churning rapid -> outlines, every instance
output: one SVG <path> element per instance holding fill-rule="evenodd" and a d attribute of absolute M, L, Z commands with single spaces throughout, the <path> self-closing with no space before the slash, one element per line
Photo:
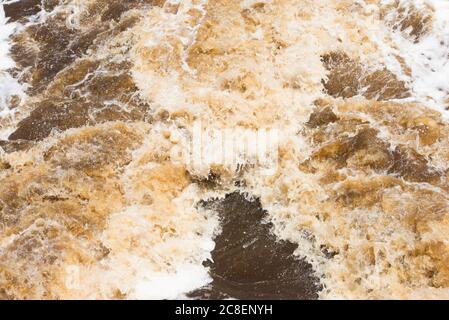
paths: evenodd
<path fill-rule="evenodd" d="M 0 10 L 0 299 L 136 299 L 223 298 L 376 299 L 449 298 L 449 0 L 42 0 L 1 1 Z M 197 163 L 186 161 L 197 121 L 210 130 L 278 130 L 279 138 L 275 170 L 268 173 L 250 158 L 242 158 L 237 166 L 216 160 Z M 219 159 L 218 149 L 208 148 L 208 158 Z"/>

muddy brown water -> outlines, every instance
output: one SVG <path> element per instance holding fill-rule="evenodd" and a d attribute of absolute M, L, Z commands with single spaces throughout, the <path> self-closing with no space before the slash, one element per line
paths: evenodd
<path fill-rule="evenodd" d="M 297 134 L 309 140 L 315 151 L 310 158 L 282 175 L 307 173 L 319 176 L 324 190 L 316 193 L 329 199 L 311 208 L 303 205 L 301 214 L 311 217 L 320 230 L 339 230 L 313 239 L 329 262 L 337 254 L 344 277 L 338 278 L 334 288 L 330 288 L 326 278 L 321 279 L 329 293 L 337 289 L 351 297 L 356 295 L 373 298 L 402 297 L 400 291 L 419 288 L 438 290 L 449 287 L 448 250 L 446 244 L 447 182 L 449 170 L 447 166 L 447 131 L 439 116 L 414 104 L 390 103 L 391 99 L 409 98 L 412 94 L 409 85 L 383 66 L 373 69 L 358 58 L 341 51 L 329 51 L 320 57 L 329 74 L 322 82 L 326 99 L 318 100 L 306 126 Z M 16 100 L 9 104 L 20 111 L 15 130 L 6 141 L 0 141 L 0 148 L 7 154 L 30 149 L 51 135 L 74 128 L 88 127 L 116 121 L 125 123 L 114 128 L 119 132 L 113 135 L 104 128 L 73 136 L 71 142 L 78 140 L 84 143 L 81 150 L 100 150 L 91 157 L 68 159 L 64 141 L 58 156 L 66 166 L 63 170 L 75 169 L 97 182 L 104 177 L 95 174 L 107 165 L 117 162 L 121 168 L 129 161 L 125 152 L 135 136 L 126 126 L 130 123 L 169 123 L 171 115 L 148 100 L 139 96 L 139 87 L 132 75 L 133 61 L 124 54 L 124 61 L 116 62 L 117 54 L 115 50 L 104 50 L 105 56 L 94 54 L 100 49 L 110 48 L 109 39 L 118 38 L 139 23 L 139 9 L 164 5 L 164 0 L 96 0 L 87 8 L 82 21 L 84 28 L 72 29 L 67 26 L 67 12 L 56 10 L 45 20 L 30 25 L 11 37 L 11 54 L 17 66 L 9 72 L 23 83 L 31 84 L 26 94 L 31 98 L 22 105 Z M 188 294 L 193 299 L 308 299 L 327 298 L 310 264 L 294 255 L 297 245 L 277 239 L 261 203 L 238 192 L 227 195 L 223 200 L 206 199 L 200 205 L 216 211 L 220 218 L 222 231 L 215 238 L 216 247 L 211 253 L 211 260 L 203 263 L 209 270 L 212 280 L 210 284 Z M 52 177 L 34 177 L 33 164 L 19 165 L 0 158 L 0 170 L 14 172 L 10 187 L 2 180 L 0 184 L 7 206 L 0 205 L 0 212 L 13 223 L 29 203 L 43 205 L 44 217 L 51 207 L 60 215 L 78 213 L 87 200 L 77 196 L 72 205 L 63 195 L 46 194 L 39 189 L 23 192 L 17 181 L 38 181 L 53 186 Z M 22 270 L 11 264 L 17 278 L 0 277 L 11 289 L 9 293 L 0 285 L 0 298 L 34 297 L 45 298 L 58 296 L 49 289 L 45 294 L 28 295 L 19 289 L 37 289 L 54 283 L 44 264 L 37 266 L 29 252 L 36 241 L 35 236 L 25 236 L 2 262 L 19 262 L 24 266 Z M 401 9 L 392 7 L 395 19 L 385 22 L 393 30 L 411 30 L 410 34 L 416 42 L 428 31 L 431 20 L 427 14 L 414 10 L 408 15 Z M 29 17 L 43 10 L 52 11 L 62 0 L 21 0 L 4 6 L 6 15 L 12 21 L 24 22 Z M 365 271 L 371 268 L 387 279 L 408 279 L 390 285 L 400 289 L 393 293 L 367 280 Z M 99 200 L 105 190 L 118 191 L 113 178 L 101 180 L 98 198 L 92 195 L 92 203 Z M 397 234 L 414 234 L 413 241 L 407 240 L 407 248 L 389 236 L 389 227 Z M 37 256 L 43 261 L 53 261 L 61 251 L 60 247 L 52 251 L 43 248 Z M 201 188 L 213 188 L 218 177 L 197 182 Z M 341 245 L 351 243 L 354 230 L 363 235 L 359 246 Z M 360 212 L 378 212 L 378 222 L 372 224 Z M 381 235 L 386 247 L 380 251 L 372 242 Z M 28 265 L 38 270 L 42 281 L 26 272 Z M 435 190 L 415 189 L 416 183 L 426 183 Z M 210 9 L 224 10 L 226 1 L 216 1 L 216 8 Z M 119 290 L 110 297 L 123 299 L 127 296 Z M 75 221 L 70 230 L 77 232 L 82 223 Z M 54 161 L 50 152 L 44 155 L 44 162 Z M 357 172 L 357 176 L 348 176 L 339 170 Z M 414 147 L 417 140 L 430 151 Z M 246 91 L 246 83 L 231 89 Z M 288 187 L 276 182 L 273 186 L 282 190 Z M 302 194 L 293 203 L 300 208 Z M 409 69 L 404 61 L 399 61 L 407 74 Z M 51 240 L 52 232 L 45 232 L 44 239 Z M 352 98 L 364 95 L 364 103 Z M 97 214 L 92 214 L 91 221 L 95 226 Z M 308 184 L 307 178 L 297 178 L 301 183 Z M 403 207 L 411 214 L 404 218 Z M 388 138 L 381 136 L 380 132 L 389 132 Z M 332 279 L 333 273 L 320 271 Z M 101 212 L 110 213 L 108 208 L 101 207 Z M 393 148 L 390 139 L 399 142 Z M 57 162 L 46 165 L 54 169 Z M 15 252 L 23 252 L 16 260 Z M 174 179 L 170 174 L 164 182 Z M 399 259 L 393 258 L 397 253 L 402 254 Z M 213 49 L 209 57 L 215 60 Z"/>
<path fill-rule="evenodd" d="M 190 293 L 189 297 L 197 299 L 219 299 L 226 298 L 249 299 L 317 299 L 320 288 L 319 280 L 313 276 L 313 269 L 309 264 L 293 255 L 297 245 L 283 241 L 278 241 L 271 232 L 272 224 L 265 221 L 266 213 L 258 200 L 249 201 L 241 193 L 234 193 L 226 196 L 224 200 L 212 200 L 204 201 L 203 206 L 217 210 L 221 220 L 222 233 L 215 238 L 216 246 L 212 253 L 212 261 L 207 261 L 203 264 L 209 268 L 213 283 Z M 32 142 L 47 137 L 53 129 L 63 130 L 88 124 L 88 111 L 102 105 L 104 91 L 94 92 L 91 87 L 87 88 L 95 94 L 97 101 L 84 101 L 71 97 L 52 97 L 37 104 L 29 116 L 20 123 L 17 130 L 12 134 L 9 141 L 1 141 L 0 146 L 8 152 L 27 149 Z M 39 41 L 51 44 L 49 48 L 54 54 L 47 53 L 41 57 L 37 57 L 33 64 L 38 70 L 42 64 L 43 72 L 39 72 L 39 84 L 51 82 L 57 72 L 67 65 L 62 61 L 52 63 L 54 57 L 66 54 L 63 44 L 59 53 L 58 46 L 53 46 L 55 34 L 66 42 L 74 40 L 77 36 L 55 29 Z M 37 13 L 43 9 L 48 11 L 53 9 L 57 1 L 25 0 L 5 5 L 6 16 L 12 21 L 19 21 Z M 16 46 L 15 58 L 24 57 L 26 64 L 31 62 L 22 46 Z M 107 10 L 110 15 L 115 10 L 119 16 L 124 10 L 113 1 Z M 121 90 L 119 86 L 115 93 L 122 91 L 126 93 L 135 91 L 132 83 Z M 62 65 L 55 72 L 45 69 L 45 65 Z M 121 116 L 109 115 L 104 120 L 127 120 Z M 29 94 L 37 94 L 39 90 L 35 92 L 31 90 Z M 41 79 L 48 79 L 43 83 Z M 89 87 L 89 80 L 85 84 Z M 139 119 L 145 117 L 138 115 Z"/>
<path fill-rule="evenodd" d="M 232 298 L 243 299 L 317 299 L 320 288 L 319 280 L 313 276 L 313 269 L 309 264 L 293 255 L 297 245 L 284 241 L 278 241 L 271 231 L 273 225 L 265 220 L 267 213 L 263 209 L 259 200 L 247 200 L 245 196 L 239 193 L 233 193 L 226 196 L 224 200 L 212 200 L 204 202 L 203 206 L 216 209 L 220 216 L 222 231 L 215 240 L 216 246 L 212 253 L 212 261 L 207 261 L 204 265 L 210 268 L 210 274 L 214 281 L 210 285 L 191 293 L 190 296 L 195 298 L 210 299 Z"/>
<path fill-rule="evenodd" d="M 42 8 L 42 1 L 38 0 L 23 0 L 4 5 L 4 9 L 6 17 L 10 17 L 10 21 L 16 21 L 21 19 L 25 17 L 33 15 L 39 12 Z M 43 2 L 48 2 L 47 0 Z"/>

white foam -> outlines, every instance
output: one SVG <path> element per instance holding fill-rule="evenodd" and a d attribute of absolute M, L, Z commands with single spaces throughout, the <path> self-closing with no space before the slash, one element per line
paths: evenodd
<path fill-rule="evenodd" d="M 16 27 L 16 23 L 8 23 L 7 17 L 6 19 L 2 1 L 0 4 L 0 119 L 6 117 L 10 116 L 14 113 L 8 106 L 8 102 L 11 97 L 14 96 L 24 97 L 24 87 L 6 71 L 15 65 L 9 54 L 10 48 L 9 36 L 13 33 Z M 2 139 L 10 133 L 11 128 L 4 128 L 0 126 L 0 139 Z"/>
<path fill-rule="evenodd" d="M 134 298 L 144 300 L 177 299 L 185 299 L 185 293 L 192 291 L 203 286 L 212 280 L 209 275 L 207 269 L 196 264 L 185 264 L 185 265 L 178 266 L 176 273 L 171 273 L 161 272 L 149 274 L 147 279 L 138 283 L 134 290 L 134 293 L 129 297 L 132 299 Z"/>
<path fill-rule="evenodd" d="M 410 68 L 412 72 L 410 83 L 414 99 L 426 105 L 443 113 L 445 118 L 449 119 L 449 113 L 446 109 L 449 105 L 449 7 L 449 0 L 408 0 L 402 2 L 407 3 L 411 3 L 418 8 L 426 4 L 433 8 L 435 12 L 432 31 L 417 42 L 410 38 L 405 33 L 398 30 L 392 33 L 392 39 L 397 49 L 389 48 L 389 52 L 390 58 L 396 55 L 401 56 Z M 398 64 L 394 65 L 393 59 L 387 59 L 390 63 L 391 70 L 399 71 Z"/>

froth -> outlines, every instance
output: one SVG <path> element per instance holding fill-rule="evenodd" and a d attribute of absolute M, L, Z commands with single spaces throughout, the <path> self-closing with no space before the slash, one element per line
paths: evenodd
<path fill-rule="evenodd" d="M 321 298 L 447 298 L 449 285 L 448 198 L 449 139 L 445 114 L 447 94 L 448 40 L 447 3 L 440 1 L 323 1 L 293 0 L 254 1 L 222 0 L 196 1 L 131 1 L 111 6 L 93 1 L 85 2 L 73 1 L 77 12 L 62 4 L 49 18 L 30 22 L 15 34 L 17 68 L 36 83 L 18 109 L 23 118 L 8 141 L 1 141 L 0 177 L 0 294 L 15 298 L 178 298 L 212 281 L 204 264 L 214 249 L 213 239 L 220 231 L 220 222 L 214 209 L 202 208 L 204 201 L 238 191 L 259 199 L 277 238 L 299 245 L 295 254 L 311 264 L 322 285 Z M 276 170 L 265 175 L 250 159 L 241 158 L 237 169 L 212 160 L 197 168 L 181 160 L 177 151 L 189 149 L 198 120 L 210 130 L 279 130 Z M 58 56 L 70 43 L 79 43 L 67 60 Z M 17 88 L 4 86 L 3 100 Z M 3 27 L 5 40 L 14 29 L 8 24 Z M 207 145 L 207 156 L 215 157 L 216 149 Z M 13 66 L 7 59 L 3 70 Z M 25 65 L 32 58 L 36 65 Z M 48 34 L 47 30 L 65 31 Z"/>

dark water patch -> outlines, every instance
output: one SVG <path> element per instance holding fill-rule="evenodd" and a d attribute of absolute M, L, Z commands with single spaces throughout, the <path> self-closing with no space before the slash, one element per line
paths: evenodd
<path fill-rule="evenodd" d="M 102 32 L 106 27 L 95 28 L 85 32 L 78 32 L 74 29 L 68 28 L 66 24 L 67 16 L 64 14 L 57 14 L 47 19 L 44 23 L 35 24 L 29 27 L 22 33 L 13 36 L 14 45 L 12 46 L 11 53 L 12 57 L 16 61 L 19 71 L 29 68 L 28 80 L 31 84 L 29 91 L 30 95 L 41 93 L 60 71 L 67 67 L 77 59 L 87 52 L 87 50 L 93 43 L 98 34 Z"/>
<path fill-rule="evenodd" d="M 314 128 L 320 127 L 338 121 L 338 117 L 335 114 L 330 106 L 324 106 L 316 109 L 311 115 L 307 124 L 309 127 Z"/>
<path fill-rule="evenodd" d="M 166 0 L 136 0 L 116 1 L 106 0 L 108 1 L 99 1 L 100 5 L 103 2 L 106 9 L 102 10 L 101 19 L 103 21 L 109 21 L 113 20 L 115 21 L 119 21 L 123 13 L 129 10 L 140 7 L 140 6 L 149 5 L 162 7 Z"/>
<path fill-rule="evenodd" d="M 210 269 L 210 274 L 213 279 L 211 284 L 190 294 L 192 298 L 211 299 L 220 299 L 230 297 L 240 299 L 317 299 L 320 288 L 319 281 L 313 274 L 313 269 L 309 264 L 293 255 L 297 245 L 284 241 L 278 241 L 271 232 L 272 224 L 266 221 L 267 212 L 263 210 L 259 200 L 249 201 L 242 195 L 237 192 L 226 196 L 224 200 L 212 200 L 203 204 L 207 207 L 216 209 L 221 219 L 222 232 L 215 240 L 216 246 L 212 253 L 212 260 L 205 263 Z"/>
<path fill-rule="evenodd" d="M 368 99 L 383 101 L 394 99 L 400 99 L 410 97 L 410 91 L 406 86 L 405 82 L 399 80 L 392 72 L 385 68 L 373 71 L 369 70 L 358 61 L 351 58 L 344 52 L 330 52 L 322 56 L 322 61 L 326 69 L 329 71 L 327 80 L 323 82 L 326 93 L 336 98 L 350 98 L 359 95 L 361 95 Z"/>
<path fill-rule="evenodd" d="M 70 13 L 60 10 L 56 11 L 44 21 L 28 26 L 22 32 L 12 35 L 13 44 L 11 54 L 18 66 L 10 72 L 21 81 L 31 84 L 27 92 L 29 96 L 38 99 L 32 99 L 33 103 L 25 107 L 32 112 L 19 123 L 15 132 L 8 138 L 13 141 L 24 140 L 38 141 L 48 137 L 53 130 L 62 131 L 69 129 L 111 121 L 147 121 L 149 106 L 136 95 L 138 90 L 130 74 L 131 63 L 126 60 L 126 53 L 122 62 L 113 62 L 115 57 L 111 55 L 101 59 L 89 59 L 85 54 L 93 53 L 107 44 L 109 40 L 133 26 L 137 19 L 137 14 L 132 14 L 122 18 L 123 14 L 127 11 L 145 6 L 158 5 L 160 1 L 139 0 L 121 1 L 109 1 L 99 0 L 91 3 L 86 11 L 80 15 L 82 28 L 70 28 L 67 24 Z M 43 1 L 42 4 L 46 10 L 53 8 L 59 1 Z M 104 15 L 109 16 L 110 22 L 100 20 Z"/>
<path fill-rule="evenodd" d="M 9 140 L 29 140 L 36 141 L 41 140 L 49 136 L 52 130 L 58 130 L 62 131 L 71 128 L 81 127 L 87 124 L 89 120 L 89 116 L 88 112 L 90 107 L 89 103 L 80 103 L 77 101 L 54 101 L 46 100 L 39 103 L 37 107 L 32 111 L 30 115 L 19 123 L 16 131 L 9 136 Z"/>
<path fill-rule="evenodd" d="M 434 184 L 439 183 L 444 173 L 437 170 L 431 166 L 426 158 L 415 150 L 409 147 L 399 145 L 394 151 L 393 156 L 394 162 L 392 167 L 390 168 L 389 172 L 400 176 L 409 181 L 416 182 L 426 182 Z"/>
<path fill-rule="evenodd" d="M 129 73 L 130 65 L 126 63 L 116 64 L 86 59 L 80 59 L 68 68 L 58 74 L 49 86 L 43 99 L 31 106 L 32 112 L 18 124 L 16 131 L 10 135 L 9 140 L 29 140 L 36 141 L 41 140 L 49 136 L 53 130 L 62 131 L 73 128 L 77 128 L 87 125 L 93 125 L 110 121 L 148 121 L 150 106 L 139 98 L 137 94 L 137 88 Z"/>
<path fill-rule="evenodd" d="M 117 67 L 113 64 L 102 67 L 100 62 L 85 59 L 79 61 L 58 75 L 47 89 L 45 98 L 31 106 L 32 112 L 18 124 L 16 131 L 10 135 L 9 140 L 28 140 L 37 141 L 48 137 L 53 130 L 63 131 L 72 128 L 77 128 L 87 125 L 93 125 L 110 121 L 150 121 L 149 112 L 150 106 L 139 98 L 137 94 L 137 87 L 128 72 L 130 66 L 126 64 L 120 66 L 120 73 L 113 69 Z"/>
<path fill-rule="evenodd" d="M 53 130 L 60 131 L 64 131 L 73 128 L 78 128 L 87 125 L 93 125 L 110 121 L 147 121 L 149 117 L 147 112 L 149 107 L 145 104 L 129 104 L 126 111 L 119 104 L 114 104 L 106 106 L 100 101 L 89 101 L 82 99 L 73 100 L 67 99 L 56 101 L 46 100 L 39 103 L 29 116 L 20 122 L 17 129 L 9 137 L 10 141 L 23 140 L 38 141 L 44 139 L 50 135 Z"/>
<path fill-rule="evenodd" d="M 380 174 L 384 173 L 400 177 L 407 181 L 414 182 L 418 182 L 439 183 L 441 178 L 444 173 L 439 171 L 434 168 L 425 157 L 411 147 L 404 145 L 398 145 L 392 149 L 391 144 L 378 136 L 380 131 L 364 124 L 353 137 L 347 137 L 345 132 L 337 137 L 334 141 L 328 142 L 328 139 L 324 139 L 324 144 L 313 155 L 311 160 L 321 162 L 330 161 L 334 163 L 337 169 L 348 167 L 363 170 L 371 169 Z"/>
<path fill-rule="evenodd" d="M 21 0 L 12 3 L 4 4 L 5 16 L 11 21 L 19 21 L 36 14 L 43 10 L 47 11 L 51 11 L 59 4 L 59 0 Z"/>
<path fill-rule="evenodd" d="M 147 6 L 157 6 L 161 7 L 165 4 L 165 0 L 97 0 L 91 2 L 88 7 L 86 12 L 83 15 L 82 23 L 90 23 L 99 21 L 107 23 L 112 22 L 119 22 L 121 19 L 124 13 L 133 9 L 139 9 L 143 8 Z"/>
<path fill-rule="evenodd" d="M 25 140 L 9 141 L 0 140 L 0 148 L 4 150 L 7 153 L 11 153 L 19 151 L 25 151 L 32 147 L 34 144 L 30 141 Z"/>
<path fill-rule="evenodd" d="M 103 44 L 113 37 L 131 27 L 137 21 L 133 15 L 122 19 L 123 14 L 130 10 L 145 6 L 160 5 L 158 1 L 143 0 L 121 1 L 107 1 L 99 0 L 92 3 L 87 10 L 80 17 L 81 28 L 71 28 L 68 24 L 71 18 L 70 12 L 56 11 L 43 22 L 33 24 L 27 27 L 23 31 L 12 36 L 13 43 L 11 54 L 17 65 L 16 69 L 11 71 L 14 76 L 22 78 L 20 80 L 31 84 L 28 94 L 33 95 L 41 94 L 62 70 L 70 66 L 77 60 L 81 58 L 90 50 L 94 52 Z M 22 16 L 35 14 L 43 8 L 48 11 L 53 10 L 59 1 L 20 1 L 6 6 L 5 10 L 12 16 L 17 16 L 17 20 Z"/>
<path fill-rule="evenodd" d="M 73 30 L 66 27 L 65 21 L 65 17 L 61 17 L 60 20 L 48 24 L 38 25 L 31 29 L 31 38 L 40 43 L 40 50 L 33 74 L 32 81 L 32 91 L 40 91 L 45 88 L 49 82 L 53 80 L 58 73 L 77 59 L 87 52 L 87 50 L 93 43 L 98 34 L 105 30 L 105 26 L 79 34 Z"/>
<path fill-rule="evenodd" d="M 4 5 L 5 16 L 9 18 L 10 21 L 17 21 L 24 18 L 37 14 L 38 12 L 42 10 L 42 0 L 21 0 L 13 3 L 5 4 Z"/>

